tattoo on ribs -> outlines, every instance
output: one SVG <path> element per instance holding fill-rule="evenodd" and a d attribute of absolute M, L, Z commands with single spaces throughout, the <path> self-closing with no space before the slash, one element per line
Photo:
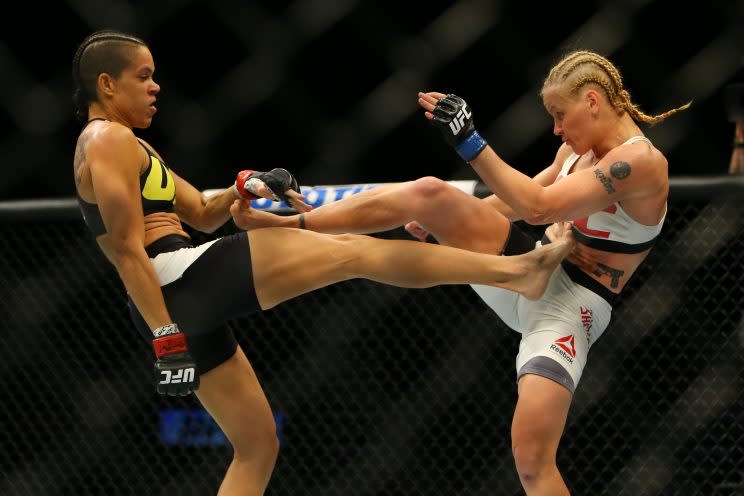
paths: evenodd
<path fill-rule="evenodd" d="M 612 180 L 608 177 L 599 169 L 594 169 L 595 175 L 603 185 L 608 194 L 612 194 L 616 191 L 613 185 Z"/>
<path fill-rule="evenodd" d="M 624 161 L 619 161 L 614 163 L 610 167 L 610 173 L 613 178 L 621 180 L 629 176 L 631 172 L 630 164 Z"/>
<path fill-rule="evenodd" d="M 611 282 L 610 286 L 613 288 L 618 288 L 620 278 L 624 275 L 624 271 L 610 267 L 606 265 L 601 263 L 597 263 L 597 268 L 593 271 L 595 275 L 602 277 L 601 276 L 607 275 L 611 277 Z"/>

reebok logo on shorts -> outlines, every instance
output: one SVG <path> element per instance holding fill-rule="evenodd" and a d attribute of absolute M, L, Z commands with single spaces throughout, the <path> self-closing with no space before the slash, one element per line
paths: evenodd
<path fill-rule="evenodd" d="M 550 346 L 550 350 L 551 350 L 557 353 L 565 360 L 569 363 L 573 363 L 573 359 L 576 355 L 575 346 L 575 339 L 573 335 L 569 335 L 556 339 Z"/>

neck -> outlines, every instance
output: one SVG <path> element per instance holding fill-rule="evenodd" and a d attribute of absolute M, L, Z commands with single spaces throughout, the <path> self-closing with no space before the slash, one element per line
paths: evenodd
<path fill-rule="evenodd" d="M 94 103 L 89 106 L 88 113 L 88 121 L 96 119 L 104 119 L 113 122 L 117 122 L 122 124 L 130 128 L 133 128 L 125 120 L 118 117 L 116 112 L 108 110 L 99 104 L 98 103 Z"/>
<path fill-rule="evenodd" d="M 642 131 L 628 114 L 624 112 L 603 134 L 603 138 L 599 140 L 592 148 L 594 155 L 598 160 L 604 157 L 609 151 L 623 143 L 634 136 L 643 135 Z"/>

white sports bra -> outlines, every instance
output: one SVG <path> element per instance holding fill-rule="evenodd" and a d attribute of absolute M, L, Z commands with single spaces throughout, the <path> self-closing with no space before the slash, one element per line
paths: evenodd
<path fill-rule="evenodd" d="M 573 220 L 573 231 L 576 241 L 587 246 L 604 251 L 619 253 L 640 253 L 647 250 L 653 245 L 660 233 L 666 216 L 666 205 L 664 215 L 657 225 L 650 226 L 642 224 L 634 220 L 624 211 L 619 202 L 616 202 L 601 211 L 593 213 L 587 217 Z M 564 162 L 562 168 L 555 181 L 559 180 L 567 175 L 580 156 L 573 152 Z M 652 144 L 645 136 L 634 136 L 618 146 L 643 141 Z"/>

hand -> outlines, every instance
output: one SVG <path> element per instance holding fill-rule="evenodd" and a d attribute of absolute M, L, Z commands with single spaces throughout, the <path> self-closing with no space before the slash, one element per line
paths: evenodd
<path fill-rule="evenodd" d="M 195 362 L 188 350 L 185 336 L 178 328 L 176 324 L 169 324 L 153 331 L 153 346 L 157 359 L 154 365 L 156 386 L 158 393 L 173 396 L 185 396 L 199 388 L 199 377 Z"/>
<path fill-rule="evenodd" d="M 269 227 L 280 227 L 284 225 L 283 221 L 287 219 L 287 217 L 264 211 L 253 209 L 249 200 L 236 200 L 230 208 L 231 215 L 236 226 L 241 229 L 247 231 L 260 228 Z"/>
<path fill-rule="evenodd" d="M 238 173 L 234 188 L 239 197 L 250 200 L 260 198 L 266 198 L 275 201 L 282 200 L 299 212 L 306 212 L 312 208 L 303 201 L 307 198 L 300 193 L 300 188 L 295 178 L 286 169 L 276 168 L 266 172 L 244 170 Z"/>
<path fill-rule="evenodd" d="M 472 161 L 487 146 L 487 142 L 475 130 L 472 113 L 466 102 L 461 98 L 453 94 L 445 95 L 438 92 L 431 92 L 427 93 L 419 92 L 418 97 L 418 103 L 426 111 L 425 115 L 435 127 L 439 129 L 445 141 L 456 150 L 459 155 L 467 162 Z"/>
<path fill-rule="evenodd" d="M 430 233 L 426 230 L 416 221 L 411 221 L 405 225 L 405 230 L 418 239 L 423 242 L 427 242 L 426 241 Z"/>

